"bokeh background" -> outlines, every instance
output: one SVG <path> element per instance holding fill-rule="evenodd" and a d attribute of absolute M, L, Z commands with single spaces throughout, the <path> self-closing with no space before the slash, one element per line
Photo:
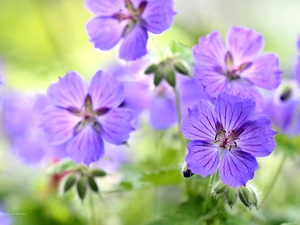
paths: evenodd
<path fill-rule="evenodd" d="M 2 99 L 7 99 L 12 92 L 23 94 L 45 93 L 49 84 L 56 81 L 59 76 L 64 76 L 67 71 L 75 70 L 88 80 L 99 68 L 107 68 L 118 60 L 118 47 L 108 52 L 102 52 L 94 49 L 86 34 L 85 23 L 94 16 L 85 9 L 83 0 L 0 0 L 0 71 L 3 83 L 1 90 Z M 101 196 L 94 196 L 98 224 L 164 224 L 163 218 L 176 218 L 172 224 L 209 224 L 197 219 L 197 212 L 201 205 L 201 198 L 191 202 L 186 201 L 185 182 L 180 174 L 179 162 L 183 159 L 174 146 L 174 134 L 176 127 L 167 131 L 152 131 L 145 121 L 133 136 L 133 145 L 124 149 L 130 162 L 121 166 L 99 181 L 102 192 Z M 300 1 L 294 0 L 285 1 L 281 0 L 251 0 L 175 0 L 176 15 L 174 24 L 171 29 L 158 36 L 152 36 L 147 46 L 154 51 L 159 51 L 153 40 L 163 48 L 173 39 L 191 47 L 198 42 L 198 38 L 218 29 L 224 38 L 229 27 L 235 25 L 253 28 L 265 37 L 265 52 L 273 51 L 279 56 L 281 68 L 284 72 L 283 77 L 294 77 L 297 57 L 296 41 L 300 32 L 299 10 Z M 2 125 L 0 141 L 0 225 L 5 224 L 4 220 L 7 215 L 13 224 L 20 225 L 88 224 L 89 212 L 88 201 L 81 203 L 74 192 L 63 196 L 60 191 L 61 187 L 56 182 L 57 178 L 46 175 L 46 170 L 54 159 L 45 160 L 37 164 L 28 164 L 12 151 L 4 126 Z M 236 209 L 231 210 L 225 209 L 226 215 L 217 222 L 211 224 L 280 224 L 288 222 L 300 222 L 300 181 L 299 138 L 279 135 L 277 148 L 271 156 L 260 160 L 260 167 L 252 182 L 263 195 L 282 160 L 285 156 L 284 165 L 277 181 L 273 186 L 268 199 L 259 211 L 251 211 Z M 207 179 L 194 179 L 196 189 L 205 191 Z M 20 121 L 25 121 L 26 117 L 21 116 Z M 156 142 L 160 136 L 161 142 Z M 11 118 L 9 114 L 4 116 Z"/>

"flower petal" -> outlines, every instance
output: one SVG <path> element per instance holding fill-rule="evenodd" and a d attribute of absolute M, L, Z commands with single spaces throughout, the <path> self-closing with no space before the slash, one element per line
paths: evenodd
<path fill-rule="evenodd" d="M 111 16 L 116 13 L 120 12 L 120 11 L 125 9 L 125 1 L 123 0 L 113 0 L 115 1 L 107 0 L 85 0 L 85 4 L 86 8 L 96 15 L 101 16 Z"/>
<path fill-rule="evenodd" d="M 228 132 L 236 129 L 240 127 L 242 123 L 250 118 L 254 114 L 255 108 L 255 103 L 253 100 L 249 99 L 243 99 L 239 96 L 234 96 L 226 94 L 228 93 L 223 93 L 218 96 L 215 107 L 216 116 L 219 122 L 223 125 L 223 129 Z"/>
<path fill-rule="evenodd" d="M 114 109 L 110 109 L 109 112 L 103 115 L 98 118 L 98 122 L 100 123 L 100 128 L 101 134 L 105 140 L 112 144 L 119 145 L 128 140 L 129 138 L 129 133 L 134 130 L 134 127 L 133 127 L 135 116 L 133 111 L 128 109 L 120 108 L 116 108 Z"/>
<path fill-rule="evenodd" d="M 173 22 L 173 19 L 176 13 L 175 14 L 174 8 L 174 4 L 173 0 L 163 0 L 165 1 L 158 0 L 154 0 L 152 1 L 148 1 L 145 9 L 142 15 L 142 17 L 146 22 L 146 29 L 155 34 L 159 34 L 166 30 L 170 28 Z"/>
<path fill-rule="evenodd" d="M 176 123 L 177 119 L 176 103 L 175 102 L 174 96 L 165 96 L 167 97 L 161 96 L 154 96 L 151 102 L 150 109 L 150 122 L 151 126 L 155 129 L 166 129 L 172 126 Z"/>
<path fill-rule="evenodd" d="M 245 122 L 235 131 L 237 137 L 238 136 L 240 140 L 236 140 L 237 144 L 242 150 L 242 151 L 247 152 L 251 154 L 256 157 L 262 157 L 270 155 L 274 149 L 276 145 L 274 137 L 277 133 L 271 129 L 272 127 L 272 122 L 268 117 L 264 116 L 258 116 L 260 117 L 255 117 Z"/>
<path fill-rule="evenodd" d="M 119 51 L 120 57 L 120 58 L 128 61 L 133 60 L 135 60 L 147 54 L 146 45 L 147 45 L 148 35 L 146 29 L 138 25 L 134 25 L 136 26 L 125 36 L 122 44 Z"/>
<path fill-rule="evenodd" d="M 282 72 L 280 71 L 278 58 L 275 54 L 269 53 L 268 54 L 264 54 L 259 57 L 253 61 L 251 67 L 243 72 L 241 73 L 241 77 L 246 78 L 252 82 L 256 86 L 270 90 L 274 89 L 278 87 L 281 81 L 281 77 L 280 76 Z"/>
<path fill-rule="evenodd" d="M 124 92 L 124 88 L 121 82 L 117 81 L 115 76 L 112 74 L 107 73 L 100 70 L 94 75 L 90 83 L 89 93 L 91 96 L 93 108 L 95 110 L 102 108 L 114 108 L 119 106 L 124 100 L 125 96 Z"/>
<path fill-rule="evenodd" d="M 81 118 L 72 114 L 68 111 L 64 109 L 53 106 L 48 106 L 43 113 L 42 122 L 41 126 L 44 131 L 46 135 L 47 140 L 52 144 L 56 145 L 65 143 L 67 141 L 73 137 L 74 130 L 76 126 L 81 120 Z"/>
<path fill-rule="evenodd" d="M 261 52 L 264 46 L 264 40 L 262 35 L 258 33 L 251 29 L 248 29 L 244 27 L 238 27 L 233 26 L 229 30 L 226 36 L 226 42 L 227 46 L 233 57 L 234 65 L 237 66 L 241 65 L 242 63 L 249 62 L 253 61 Z"/>
<path fill-rule="evenodd" d="M 185 159 L 188 167 L 193 173 L 196 173 L 204 177 L 212 174 L 217 170 L 219 162 L 220 154 L 220 150 L 218 146 L 206 142 L 200 141 L 193 141 L 188 144 L 188 153 Z"/>
<path fill-rule="evenodd" d="M 62 107 L 64 108 L 75 107 L 79 109 L 83 106 L 85 97 L 86 97 L 87 93 L 87 86 L 83 79 L 75 72 L 68 72 L 63 78 L 59 78 L 59 81 L 50 85 L 48 89 L 48 95 L 56 106 Z"/>
<path fill-rule="evenodd" d="M 188 109 L 188 114 L 182 118 L 181 129 L 182 134 L 187 138 L 193 140 L 205 140 L 209 141 L 214 140 L 216 133 L 216 120 L 215 113 L 212 106 L 206 101 L 202 100 L 195 104 L 192 109 Z"/>
<path fill-rule="evenodd" d="M 124 32 L 126 26 L 126 22 L 125 21 L 119 22 L 118 20 L 111 17 L 103 17 L 99 16 L 92 19 L 88 22 L 86 26 L 88 35 L 89 35 L 90 39 L 90 41 L 94 44 L 95 48 L 98 48 L 105 51 L 105 50 L 109 50 L 113 48 L 120 40 L 121 39 Z"/>
<path fill-rule="evenodd" d="M 256 159 L 254 156 L 237 148 L 234 148 L 236 149 L 230 151 L 226 150 L 225 150 L 223 155 L 222 158 L 219 170 L 219 175 L 222 182 L 232 187 L 237 187 L 242 185 L 245 186 L 248 180 L 250 180 L 254 177 L 254 173 L 258 166 Z"/>
<path fill-rule="evenodd" d="M 70 156 L 74 162 L 79 163 L 84 163 L 88 165 L 92 162 L 94 162 L 101 158 L 104 154 L 104 145 L 103 140 L 100 134 L 91 126 L 87 125 L 74 136 L 67 144 L 67 151 Z"/>

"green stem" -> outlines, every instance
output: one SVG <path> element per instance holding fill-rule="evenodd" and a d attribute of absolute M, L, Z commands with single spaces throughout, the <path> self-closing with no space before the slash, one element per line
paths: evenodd
<path fill-rule="evenodd" d="M 211 175 L 209 181 L 207 189 L 205 201 L 203 207 L 203 213 L 206 213 L 207 209 L 208 208 L 209 208 L 211 201 L 212 196 L 211 195 L 211 188 L 215 178 L 216 173 L 215 173 Z"/>
<path fill-rule="evenodd" d="M 89 201 L 89 203 L 91 215 L 90 222 L 91 220 L 91 225 L 97 225 L 96 217 L 95 213 L 95 209 L 94 204 L 93 197 L 91 194 Z"/>
<path fill-rule="evenodd" d="M 281 160 L 274 176 L 269 184 L 267 190 L 266 188 L 265 194 L 261 202 L 262 204 L 266 201 L 270 194 L 276 182 L 283 167 L 284 163 L 286 159 L 286 154 L 283 153 L 283 156 Z"/>
<path fill-rule="evenodd" d="M 181 106 L 179 94 L 177 89 L 175 87 L 174 90 L 176 102 L 177 118 L 178 135 L 179 140 L 180 139 L 181 144 L 180 149 L 181 149 L 185 150 L 186 146 L 184 145 L 186 145 L 185 140 L 181 133 L 181 121 L 182 117 L 181 110 Z"/>

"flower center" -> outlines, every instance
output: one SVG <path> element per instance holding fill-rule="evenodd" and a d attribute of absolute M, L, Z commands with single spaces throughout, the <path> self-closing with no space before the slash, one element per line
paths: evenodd
<path fill-rule="evenodd" d="M 240 139 L 236 136 L 236 135 L 234 131 L 235 130 L 231 130 L 227 132 L 223 129 L 221 129 L 215 136 L 215 143 L 219 145 L 220 147 L 224 149 L 228 149 L 230 151 L 232 148 L 237 147 L 237 142 L 235 141 Z"/>
<path fill-rule="evenodd" d="M 113 17 L 114 18 L 120 20 L 118 21 L 129 20 L 135 23 L 139 21 L 141 16 L 145 9 L 147 5 L 147 1 L 142 1 L 139 5 L 137 9 L 134 6 L 130 0 L 125 0 L 126 7 L 128 11 L 126 12 L 119 12 L 114 14 Z"/>

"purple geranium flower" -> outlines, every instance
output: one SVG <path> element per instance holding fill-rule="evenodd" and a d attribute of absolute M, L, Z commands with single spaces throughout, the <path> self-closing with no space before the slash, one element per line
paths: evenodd
<path fill-rule="evenodd" d="M 255 113 L 255 102 L 250 99 L 244 99 L 239 96 L 232 96 L 222 92 L 217 98 L 215 107 L 203 100 L 197 103 L 188 113 L 183 119 L 181 129 L 184 136 L 192 140 L 188 145 L 188 153 L 186 157 L 186 161 L 189 169 L 193 172 L 205 177 L 214 173 L 219 167 L 219 175 L 221 180 L 226 184 L 233 187 L 237 187 L 241 185 L 246 185 L 247 181 L 254 177 L 254 171 L 259 167 L 255 157 L 263 157 L 269 155 L 275 147 L 274 135 L 277 133 L 271 130 L 271 121 L 268 117 Z"/>
<path fill-rule="evenodd" d="M 86 7 L 97 16 L 88 22 L 87 27 L 87 31 L 91 41 L 95 47 L 104 50 L 111 50 L 122 38 L 124 39 L 119 52 L 121 58 L 125 60 L 134 60 L 143 56 L 147 53 L 146 46 L 148 38 L 147 30 L 148 31 L 155 34 L 159 34 L 168 29 L 169 29 L 172 24 L 175 13 L 173 9 L 173 0 L 113 0 L 86 0 Z"/>
<path fill-rule="evenodd" d="M 228 32 L 226 38 L 226 47 L 218 32 L 213 32 L 205 37 L 201 37 L 198 44 L 193 47 L 193 54 L 195 62 L 195 67 L 194 72 L 196 77 L 205 88 L 206 92 L 215 98 L 220 93 L 225 91 L 233 95 L 240 94 L 241 97 L 255 99 L 259 106 L 262 101 L 262 97 L 254 86 L 270 90 L 275 89 L 280 83 L 280 77 L 281 73 L 279 66 L 278 57 L 272 53 L 267 53 L 260 55 L 264 45 L 264 40 L 262 35 L 253 30 L 242 27 L 231 27 Z"/>
<path fill-rule="evenodd" d="M 88 164 L 96 161 L 104 155 L 104 147 L 103 138 L 110 143 L 117 145 L 121 144 L 129 139 L 129 134 L 133 129 L 134 115 L 133 111 L 118 107 L 124 100 L 124 94 L 123 85 L 115 79 L 114 75 L 108 74 L 101 71 L 98 71 L 91 80 L 89 88 L 81 77 L 76 72 L 68 72 L 65 77 L 59 79 L 59 81 L 51 85 L 48 89 L 48 94 L 54 104 L 47 107 L 44 114 L 42 125 L 48 139 L 54 145 L 66 143 L 67 152 L 74 161 L 78 163 L 84 163 Z"/>

